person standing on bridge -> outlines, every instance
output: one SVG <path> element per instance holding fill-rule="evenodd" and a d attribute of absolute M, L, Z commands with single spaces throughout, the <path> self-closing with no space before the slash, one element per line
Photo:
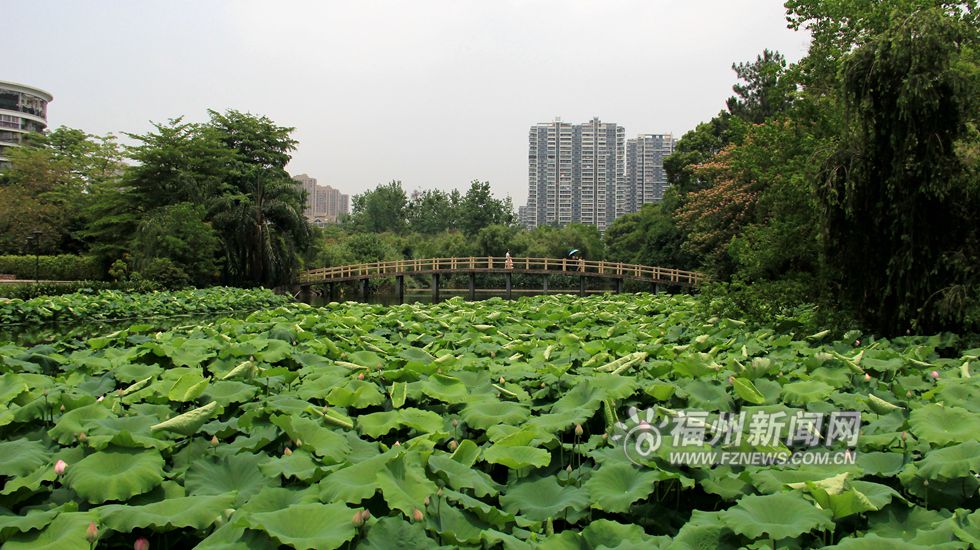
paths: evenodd
<path fill-rule="evenodd" d="M 509 269 L 507 270 L 513 269 L 513 260 L 510 254 L 509 249 L 505 254 L 505 269 Z"/>

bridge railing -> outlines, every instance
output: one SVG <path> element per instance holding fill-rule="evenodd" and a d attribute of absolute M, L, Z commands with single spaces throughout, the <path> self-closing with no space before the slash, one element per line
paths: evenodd
<path fill-rule="evenodd" d="M 455 272 L 505 272 L 510 269 L 521 272 L 545 272 L 549 274 L 586 275 L 623 278 L 695 286 L 704 281 L 704 276 L 697 272 L 676 269 L 606 261 L 565 258 L 512 258 L 510 268 L 505 257 L 473 256 L 465 257 L 408 259 L 319 268 L 302 272 L 299 276 L 299 283 L 313 283 L 403 275 Z"/>

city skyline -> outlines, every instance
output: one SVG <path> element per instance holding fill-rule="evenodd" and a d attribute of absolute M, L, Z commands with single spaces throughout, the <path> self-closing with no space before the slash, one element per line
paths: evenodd
<path fill-rule="evenodd" d="M 248 1 L 187 2 L 136 4 L 92 0 L 83 4 L 60 0 L 10 1 L 3 8 L 11 44 L 30 44 L 30 55 L 8 55 L 0 78 L 51 91 L 56 97 L 48 115 L 48 127 L 69 126 L 96 134 L 151 131 L 151 123 L 183 115 L 190 122 L 205 121 L 208 109 L 235 109 L 267 116 L 280 125 L 294 127 L 299 146 L 287 170 L 314 175 L 355 195 L 390 180 L 401 180 L 407 190 L 464 188 L 474 179 L 491 182 L 495 193 L 523 205 L 527 199 L 527 125 L 558 116 L 581 122 L 598 116 L 633 130 L 668 133 L 678 137 L 723 109 L 736 78 L 731 63 L 753 60 L 764 48 L 780 50 L 793 63 L 805 52 L 810 36 L 787 29 L 782 2 L 762 3 L 752 1 L 675 3 L 657 1 L 589 2 L 386 2 L 341 3 L 293 1 L 282 5 Z M 601 40 L 580 39 L 599 28 Z M 598 67 L 602 77 L 583 76 Z"/>

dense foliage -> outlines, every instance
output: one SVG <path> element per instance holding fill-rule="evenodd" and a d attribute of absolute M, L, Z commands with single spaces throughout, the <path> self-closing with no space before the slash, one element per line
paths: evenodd
<path fill-rule="evenodd" d="M 97 280 L 104 278 L 105 272 L 97 257 L 91 256 L 80 256 L 63 254 L 54 256 L 40 255 L 6 255 L 0 256 L 0 274 L 7 275 L 12 275 L 17 279 L 30 280 L 35 278 L 35 271 L 38 279 L 58 281 Z"/>
<path fill-rule="evenodd" d="M 570 548 L 629 547 L 727 548 L 762 545 L 863 547 L 873 541 L 883 547 L 964 546 L 980 542 L 977 472 L 980 468 L 977 354 L 951 334 L 876 340 L 859 334 L 807 334 L 799 322 L 787 318 L 780 328 L 750 329 L 739 321 L 701 316 L 699 299 L 683 296 L 633 295 L 582 299 L 562 297 L 391 307 L 347 303 L 317 310 L 301 304 L 149 335 L 138 326 L 80 344 L 26 348 L 0 346 L 0 476 L 0 536 L 8 548 L 88 549 L 87 531 L 102 545 L 130 546 L 137 537 L 148 537 L 152 548 L 338 548 L 529 547 Z M 641 468 L 629 463 L 614 426 L 631 407 L 657 410 L 656 423 L 682 410 L 795 412 L 860 411 L 863 417 L 856 464 L 839 466 L 672 466 L 665 461 L 671 446 L 658 449 Z"/>
<path fill-rule="evenodd" d="M 0 324 L 83 322 L 92 320 L 141 319 L 163 316 L 186 315 L 258 309 L 279 306 L 292 300 L 287 296 L 277 295 L 266 289 L 245 290 L 220 287 L 213 287 L 206 289 L 194 290 L 139 292 L 125 292 L 114 290 L 89 291 L 53 296 L 42 296 L 26 300 L 0 298 Z"/>

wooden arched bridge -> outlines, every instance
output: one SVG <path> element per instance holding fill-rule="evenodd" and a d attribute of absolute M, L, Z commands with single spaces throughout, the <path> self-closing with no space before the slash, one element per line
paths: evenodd
<path fill-rule="evenodd" d="M 362 298 L 366 300 L 369 290 L 368 280 L 382 278 L 396 278 L 399 304 L 404 301 L 405 276 L 431 276 L 431 289 L 434 300 L 439 300 L 440 276 L 466 273 L 469 277 L 469 297 L 474 300 L 476 291 L 476 273 L 495 273 L 504 275 L 506 297 L 511 298 L 513 274 L 543 275 L 543 291 L 548 292 L 548 278 L 553 275 L 579 277 L 579 291 L 583 296 L 587 290 L 586 279 L 609 279 L 613 281 L 616 293 L 621 292 L 625 280 L 638 281 L 649 284 L 652 291 L 656 292 L 662 287 L 672 287 L 692 288 L 704 281 L 705 276 L 697 272 L 625 263 L 568 258 L 464 257 L 460 258 L 432 258 L 388 261 L 321 268 L 300 272 L 297 283 L 301 291 L 308 291 L 312 285 L 328 286 L 330 299 L 336 298 L 336 285 L 343 282 L 360 281 Z"/>

